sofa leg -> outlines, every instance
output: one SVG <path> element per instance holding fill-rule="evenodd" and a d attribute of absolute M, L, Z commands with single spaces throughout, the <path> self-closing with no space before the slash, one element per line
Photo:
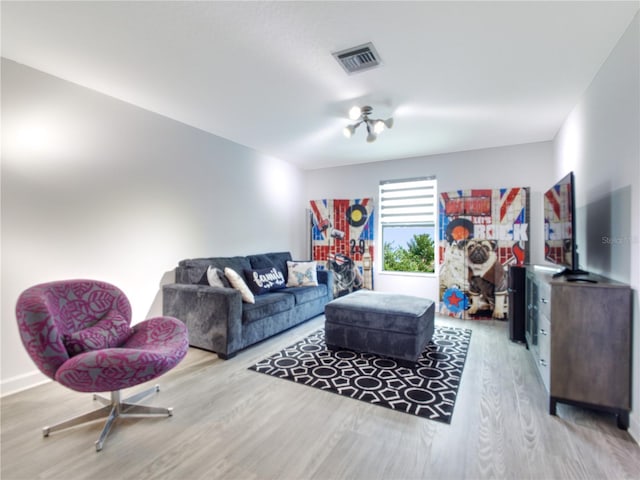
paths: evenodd
<path fill-rule="evenodd" d="M 227 360 L 231 359 L 236 356 L 237 352 L 234 352 L 230 354 L 218 353 L 217 352 L 218 357 L 223 360 Z"/>

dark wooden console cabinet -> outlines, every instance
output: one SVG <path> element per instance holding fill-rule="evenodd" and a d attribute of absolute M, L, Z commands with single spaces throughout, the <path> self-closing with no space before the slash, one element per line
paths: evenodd
<path fill-rule="evenodd" d="M 525 332 L 526 340 L 549 397 L 549 413 L 555 416 L 557 402 L 616 413 L 618 428 L 627 429 L 629 425 L 631 366 L 631 290 L 629 286 L 597 275 L 587 277 L 598 282 L 571 281 L 565 276 L 553 277 L 554 270 L 536 266 L 526 266 L 526 319 Z"/>

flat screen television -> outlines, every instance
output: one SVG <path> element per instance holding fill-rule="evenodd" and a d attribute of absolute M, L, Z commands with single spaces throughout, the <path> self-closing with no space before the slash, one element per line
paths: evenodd
<path fill-rule="evenodd" d="M 544 222 L 545 256 L 546 260 L 552 263 L 565 268 L 553 276 L 568 275 L 566 276 L 584 275 L 588 273 L 579 269 L 578 255 L 575 234 L 576 230 L 575 199 L 575 180 L 574 173 L 570 172 L 544 193 L 543 201 L 544 205 Z"/>

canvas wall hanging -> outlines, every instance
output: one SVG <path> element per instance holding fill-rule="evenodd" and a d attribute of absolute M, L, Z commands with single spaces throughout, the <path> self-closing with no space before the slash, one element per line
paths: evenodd
<path fill-rule="evenodd" d="M 373 289 L 374 229 L 374 202 L 371 197 L 361 199 L 335 199 L 313 200 L 310 203 L 312 214 L 311 238 L 312 244 L 312 259 L 317 261 L 319 266 L 334 272 L 334 297 L 338 297 L 362 288 Z"/>
<path fill-rule="evenodd" d="M 529 189 L 525 187 L 514 188 L 471 190 L 462 190 L 439 194 L 439 281 L 440 313 L 459 318 L 474 319 L 506 319 L 508 312 L 508 297 L 507 292 L 509 265 L 523 265 L 529 261 L 528 227 L 529 223 Z"/>

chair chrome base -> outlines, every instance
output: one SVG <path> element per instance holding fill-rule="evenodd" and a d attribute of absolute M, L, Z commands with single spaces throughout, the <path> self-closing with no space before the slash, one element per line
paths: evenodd
<path fill-rule="evenodd" d="M 172 408 L 155 407 L 142 405 L 135 403 L 148 396 L 153 393 L 159 392 L 159 384 L 151 388 L 121 400 L 120 397 L 120 391 L 112 391 L 110 399 L 96 394 L 92 397 L 101 403 L 105 406 L 97 410 L 78 416 L 69 419 L 52 426 L 47 426 L 43 428 L 43 436 L 48 437 L 51 432 L 58 431 L 106 417 L 106 422 L 98 439 L 95 443 L 96 451 L 101 451 L 107 437 L 116 418 L 120 417 L 124 418 L 131 417 L 147 417 L 172 416 L 173 412 Z"/>

